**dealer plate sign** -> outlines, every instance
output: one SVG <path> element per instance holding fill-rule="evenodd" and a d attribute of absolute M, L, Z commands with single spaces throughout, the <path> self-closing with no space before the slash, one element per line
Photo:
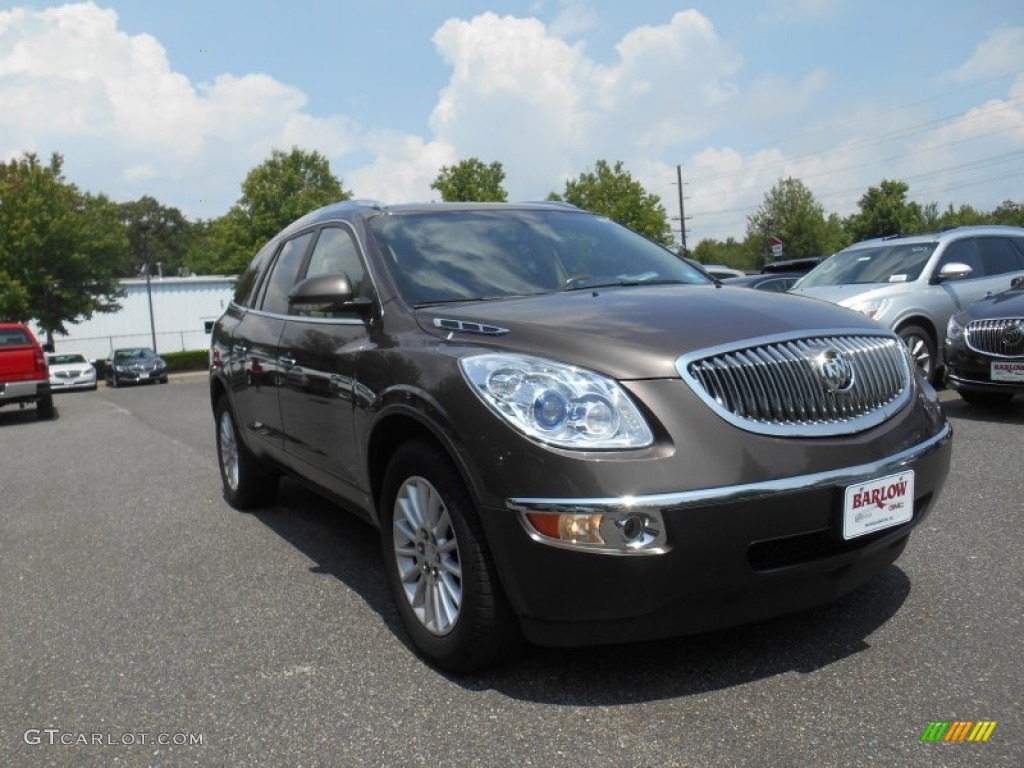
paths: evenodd
<path fill-rule="evenodd" d="M 991 380 L 999 382 L 1016 383 L 1024 384 L 1024 362 L 991 362 Z"/>
<path fill-rule="evenodd" d="M 843 535 L 846 540 L 908 522 L 912 518 L 914 493 L 914 472 L 910 470 L 863 483 L 847 486 L 845 493 L 843 524 Z"/>

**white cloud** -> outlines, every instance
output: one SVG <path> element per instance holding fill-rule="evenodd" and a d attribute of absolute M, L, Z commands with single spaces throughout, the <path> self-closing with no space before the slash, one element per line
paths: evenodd
<path fill-rule="evenodd" d="M 1021 75 L 1021 69 L 1024 64 L 1024 27 L 998 28 L 978 45 L 970 59 L 952 72 L 952 77 L 959 81 L 967 81 L 1010 74 Z"/>
<path fill-rule="evenodd" d="M 619 59 L 611 65 L 600 65 L 587 57 L 582 44 L 570 45 L 537 20 L 483 14 L 468 20 L 449 19 L 433 37 L 439 53 L 454 70 L 429 123 L 438 139 L 458 148 L 460 155 L 502 161 L 508 173 L 510 192 L 520 189 L 528 197 L 543 197 L 556 186 L 553 177 L 560 180 L 577 175 L 597 159 L 623 160 L 628 168 L 640 164 L 651 152 L 659 154 L 667 147 L 706 134 L 716 122 L 720 109 L 736 96 L 730 80 L 743 60 L 720 41 L 707 19 L 695 11 L 678 12 L 667 25 L 639 27 L 623 37 L 616 49 Z"/>
<path fill-rule="evenodd" d="M 554 36 L 562 38 L 576 37 L 595 28 L 599 25 L 599 18 L 587 0 L 561 0 L 559 11 L 549 26 L 549 33 Z"/>
<path fill-rule="evenodd" d="M 305 112 L 306 94 L 265 74 L 223 75 L 196 87 L 172 69 L 163 46 L 150 35 L 128 35 L 119 30 L 116 12 L 85 2 L 33 12 L 22 8 L 0 13 L 0 121 L 0 153 L 9 157 L 28 151 L 65 153 L 65 174 L 88 190 L 105 192 L 120 200 L 151 194 L 196 216 L 220 215 L 237 197 L 244 174 L 276 149 L 297 145 L 307 148 L 330 147 L 333 156 L 343 155 L 354 146 L 359 128 L 342 116 L 316 118 Z M 199 200 L 216 200 L 216 210 L 202 207 Z"/>
<path fill-rule="evenodd" d="M 835 103 L 833 115 L 822 113 L 836 78 L 820 65 L 796 73 L 745 73 L 743 56 L 721 37 L 707 16 L 693 10 L 677 12 L 663 24 L 639 26 L 623 34 L 607 60 L 593 60 L 580 33 L 604 25 L 586 0 L 562 0 L 547 27 L 540 19 L 486 14 L 443 22 L 433 36 L 434 49 L 451 72 L 420 135 L 388 126 L 362 126 L 344 114 L 314 115 L 305 92 L 266 73 L 223 74 L 198 84 L 174 70 L 159 39 L 122 32 L 116 14 L 89 1 L 37 11 L 17 8 L 0 14 L 0 157 L 10 158 L 24 151 L 63 152 L 67 176 L 84 188 L 123 200 L 149 194 L 194 216 L 219 216 L 237 197 L 243 176 L 273 150 L 298 146 L 325 154 L 347 189 L 359 197 L 396 201 L 436 199 L 429 185 L 441 167 L 471 157 L 503 163 L 511 199 L 540 199 L 603 159 L 622 163 L 651 192 L 661 196 L 670 215 L 678 215 L 675 163 L 683 163 L 691 230 L 702 236 L 742 236 L 745 218 L 779 179 L 792 175 L 807 183 L 827 209 L 846 214 L 866 187 L 886 177 L 907 177 L 938 188 L 952 183 L 934 169 L 989 159 L 1021 147 L 1024 135 L 1022 74 L 1004 98 L 977 105 L 959 120 L 933 125 L 921 106 Z M 965 82 L 1022 72 L 1024 29 L 997 29 L 950 75 Z M 773 3 L 772 11 L 803 19 L 829 13 L 836 5 L 829 0 Z M 905 129 L 907 134 L 880 145 L 881 125 L 886 134 Z"/>

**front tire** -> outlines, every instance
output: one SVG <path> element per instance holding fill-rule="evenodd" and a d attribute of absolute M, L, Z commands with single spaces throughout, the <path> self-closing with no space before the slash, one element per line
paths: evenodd
<path fill-rule="evenodd" d="M 385 473 L 380 512 L 381 538 L 387 578 L 403 624 L 420 655 L 441 669 L 456 672 L 473 671 L 496 663 L 519 643 L 519 630 L 497 576 L 474 505 L 459 474 L 439 446 L 421 439 L 404 444 L 396 451 Z"/>
<path fill-rule="evenodd" d="M 242 442 L 226 397 L 220 397 L 215 412 L 217 453 L 225 500 L 236 509 L 245 510 L 272 503 L 276 497 L 279 475 L 252 455 Z"/>
<path fill-rule="evenodd" d="M 912 357 L 927 381 L 931 383 L 936 383 L 937 370 L 936 345 L 928 331 L 918 326 L 910 325 L 899 329 L 898 334 L 910 352 Z"/>

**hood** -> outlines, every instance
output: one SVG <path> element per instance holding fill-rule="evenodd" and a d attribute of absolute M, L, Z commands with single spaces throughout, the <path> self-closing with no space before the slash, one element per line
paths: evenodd
<path fill-rule="evenodd" d="M 1017 318 L 1024 317 L 1024 289 L 1012 289 L 978 301 L 972 304 L 957 316 L 965 321 L 984 319 Z"/>
<path fill-rule="evenodd" d="M 878 331 L 878 326 L 861 314 L 824 302 L 736 287 L 674 285 L 601 288 L 557 293 L 534 297 L 421 308 L 415 314 L 423 331 L 454 341 L 559 360 L 604 373 L 618 379 L 676 378 L 675 361 L 682 354 L 737 341 L 804 330 L 851 329 Z"/>
<path fill-rule="evenodd" d="M 901 294 L 905 292 L 908 283 L 858 283 L 827 286 L 818 286 L 803 288 L 798 284 L 789 290 L 792 294 L 814 298 L 838 304 L 847 301 L 859 301 L 886 297 L 897 293 Z"/>

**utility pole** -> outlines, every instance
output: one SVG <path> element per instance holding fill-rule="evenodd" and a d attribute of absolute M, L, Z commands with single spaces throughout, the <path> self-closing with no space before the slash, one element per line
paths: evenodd
<path fill-rule="evenodd" d="M 682 256 L 688 256 L 688 251 L 686 243 L 686 223 L 687 217 L 685 216 L 684 203 L 683 183 L 681 173 L 681 165 L 677 165 L 677 177 L 678 191 L 680 228 Z"/>
<path fill-rule="evenodd" d="M 151 224 L 148 213 L 143 213 L 139 221 L 138 226 L 142 233 L 143 241 L 143 255 L 145 266 L 147 295 L 148 299 L 151 336 L 152 348 L 155 353 L 157 350 L 153 304 L 151 282 L 149 253 L 147 236 Z"/>

